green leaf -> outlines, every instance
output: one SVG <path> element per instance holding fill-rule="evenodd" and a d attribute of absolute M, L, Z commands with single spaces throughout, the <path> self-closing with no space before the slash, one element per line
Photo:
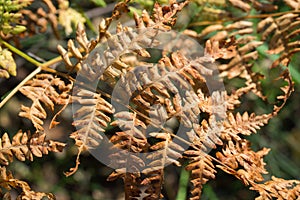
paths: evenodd
<path fill-rule="evenodd" d="M 106 6 L 106 2 L 103 0 L 93 0 L 91 1 L 97 5 L 97 6 L 102 7 Z"/>

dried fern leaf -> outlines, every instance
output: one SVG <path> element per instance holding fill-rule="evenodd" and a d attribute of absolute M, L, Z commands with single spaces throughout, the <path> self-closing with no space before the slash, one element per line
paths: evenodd
<path fill-rule="evenodd" d="M 299 10 L 300 6 L 300 4 L 299 0 L 284 0 L 285 3 L 290 7 L 295 10 Z"/>
<path fill-rule="evenodd" d="M 147 177 L 142 180 L 141 185 L 145 187 L 144 191 L 143 192 L 143 200 L 151 200 L 156 199 L 154 200 L 162 199 L 163 197 L 161 190 L 163 185 L 164 175 L 164 171 L 163 169 L 159 169 L 159 170 L 150 171 L 148 172 L 144 172 L 144 175 Z"/>
<path fill-rule="evenodd" d="M 287 84 L 287 85 L 280 87 L 281 91 L 285 94 L 277 96 L 277 100 L 281 101 L 279 105 L 274 105 L 273 110 L 273 115 L 277 115 L 277 114 L 283 107 L 286 103 L 288 99 L 294 90 L 294 83 L 293 83 L 291 75 L 288 69 L 285 69 L 281 74 L 279 78 L 283 79 Z"/>
<path fill-rule="evenodd" d="M 141 184 L 141 178 L 140 173 L 134 173 L 126 172 L 126 169 L 118 169 L 114 171 L 116 172 L 111 173 L 109 177 L 107 179 L 108 181 L 112 181 L 116 179 L 117 178 L 122 178 L 124 182 L 124 188 L 125 196 L 125 200 L 129 200 L 133 199 L 137 200 L 138 199 L 142 199 L 143 193 L 142 195 Z"/>
<path fill-rule="evenodd" d="M 244 11 L 249 12 L 253 6 L 256 10 L 267 12 L 271 12 L 277 10 L 278 7 L 276 5 L 272 5 L 272 3 L 264 3 L 259 1 L 253 0 L 248 0 L 244 1 L 240 0 L 229 0 L 230 3 L 234 6 Z"/>
<path fill-rule="evenodd" d="M 116 98 L 125 101 L 122 99 L 128 99 L 133 94 L 131 98 L 133 103 L 137 105 L 138 111 L 148 116 L 150 115 L 152 105 L 155 104 L 156 106 L 161 105 L 162 107 L 166 107 L 167 115 L 162 120 L 173 117 L 178 117 L 185 126 L 191 126 L 195 117 L 190 116 L 198 116 L 200 111 L 198 105 L 200 100 L 199 99 L 193 90 L 192 86 L 195 86 L 195 90 L 206 90 L 205 88 L 201 88 L 206 82 L 205 76 L 208 76 L 212 74 L 212 70 L 206 67 L 209 57 L 200 57 L 189 62 L 184 56 L 179 53 L 175 53 L 171 54 L 171 58 L 167 57 L 163 57 L 158 65 L 149 65 L 148 67 L 138 68 L 134 71 L 127 72 L 126 76 L 121 76 L 118 84 L 120 88 Z M 194 84 L 198 81 L 198 85 Z"/>
<path fill-rule="evenodd" d="M 272 176 L 272 180 L 266 181 L 265 183 L 261 184 L 254 184 L 249 188 L 258 192 L 259 192 L 259 197 L 255 198 L 255 200 L 271 200 L 275 198 L 277 199 L 288 200 L 295 200 L 299 199 L 300 193 L 300 181 L 298 180 L 286 180 Z"/>
<path fill-rule="evenodd" d="M 141 171 L 145 165 L 144 161 L 137 156 L 140 154 L 135 154 L 145 151 L 147 148 L 148 144 L 146 136 L 146 125 L 142 121 L 138 119 L 134 113 L 124 111 L 115 114 L 114 116 L 117 118 L 111 125 L 119 127 L 122 131 L 120 132 L 116 132 L 109 140 L 114 144 L 113 148 L 116 148 L 120 150 L 126 150 L 124 151 L 120 151 L 116 154 L 112 155 L 112 160 L 114 167 L 125 168 L 129 172 L 133 173 L 137 173 Z M 119 163 L 119 166 L 115 165 Z M 113 157 L 118 157 L 116 158 Z"/>
<path fill-rule="evenodd" d="M 218 31 L 217 34 L 212 36 L 209 41 L 206 42 L 206 52 L 212 55 L 216 59 L 222 58 L 228 60 L 228 63 L 219 65 L 218 67 L 221 73 L 220 74 L 221 77 L 232 79 L 238 77 L 246 80 L 246 85 L 249 86 L 251 85 L 256 87 L 251 91 L 264 100 L 267 98 L 263 94 L 260 81 L 264 78 L 261 74 L 253 71 L 252 69 L 253 63 L 249 61 L 258 59 L 258 55 L 257 48 L 264 43 L 258 40 L 252 36 L 246 35 L 253 33 L 253 23 L 248 21 L 239 21 L 226 26 L 220 25 L 215 25 L 209 26 L 202 31 L 199 35 L 200 39 L 201 38 L 214 31 Z M 235 39 L 235 35 L 243 35 L 236 40 Z M 225 38 L 230 37 L 229 40 Z"/>
<path fill-rule="evenodd" d="M 114 112 L 113 107 L 106 100 L 102 98 L 100 94 L 81 88 L 81 86 L 75 86 L 74 89 L 73 94 L 77 94 L 72 97 L 73 106 L 75 110 L 74 113 L 74 120 L 73 124 L 77 130 L 70 135 L 70 138 L 73 138 L 77 147 L 78 147 L 78 152 L 76 162 L 76 166 L 70 169 L 70 171 L 65 173 L 68 177 L 69 176 L 75 173 L 80 163 L 79 161 L 79 157 L 82 152 L 88 149 L 92 149 L 97 147 L 101 142 L 103 138 L 101 134 L 104 133 L 105 129 L 108 125 L 111 119 L 108 115 Z"/>
<path fill-rule="evenodd" d="M 228 141 L 228 144 L 223 148 L 222 153 L 217 151 L 216 156 L 224 165 L 216 165 L 221 169 L 226 172 L 234 175 L 241 180 L 242 180 L 245 185 L 248 185 L 253 182 L 259 182 L 264 180 L 261 174 L 268 174 L 264 166 L 266 165 L 263 160 L 263 156 L 267 155 L 270 149 L 264 148 L 260 151 L 256 152 L 250 149 L 250 145 L 248 141 L 244 139 L 240 140 L 235 142 L 231 141 Z"/>
<path fill-rule="evenodd" d="M 19 114 L 19 116 L 27 118 L 31 121 L 37 130 L 42 131 L 44 130 L 43 126 L 43 122 L 47 116 L 46 108 L 53 112 L 55 105 L 64 105 L 68 104 L 69 100 L 69 93 L 73 84 L 67 84 L 62 80 L 60 78 L 54 77 L 50 74 L 38 74 L 34 79 L 27 82 L 26 85 L 20 88 L 20 93 L 21 92 L 30 99 L 32 100 L 32 105 L 29 107 L 22 105 L 21 107 L 21 111 Z"/>
<path fill-rule="evenodd" d="M 68 50 L 66 50 L 60 45 L 57 46 L 58 51 L 61 55 L 65 63 L 68 70 L 72 70 L 81 71 L 81 64 L 88 56 L 91 51 L 101 42 L 111 37 L 111 34 L 107 31 L 112 21 L 120 18 L 121 14 L 125 12 L 125 13 L 129 11 L 126 2 L 120 2 L 116 4 L 111 17 L 102 20 L 102 21 L 99 25 L 99 35 L 97 39 L 93 40 L 88 40 L 83 24 L 76 20 L 77 27 L 76 32 L 76 40 L 82 49 L 76 47 L 73 41 L 69 39 L 68 46 Z M 64 9 L 66 9 L 65 3 L 68 1 L 59 1 Z M 71 62 L 71 57 L 75 57 L 78 61 L 75 63 Z M 67 8 L 68 11 L 71 8 Z"/>
<path fill-rule="evenodd" d="M 236 140 L 240 140 L 239 136 L 238 135 L 240 134 L 245 135 L 249 135 L 253 133 L 256 133 L 258 129 L 268 123 L 268 121 L 274 116 L 271 114 L 255 115 L 255 113 L 248 114 L 248 112 L 244 112 L 242 115 L 238 112 L 235 116 L 233 113 L 228 113 L 227 119 L 225 120 L 224 120 L 222 133 L 221 136 L 223 138 L 229 140 L 230 136 Z"/>
<path fill-rule="evenodd" d="M 222 130 L 222 121 L 216 121 L 216 116 L 212 115 L 211 115 L 208 122 L 204 118 L 201 123 L 202 124 L 193 124 L 193 129 L 190 130 L 187 134 L 191 142 L 191 146 L 195 149 L 196 152 L 200 150 L 201 153 L 208 152 L 212 149 L 216 148 L 216 145 L 222 145 L 223 143 L 220 138 L 220 137 Z"/>
<path fill-rule="evenodd" d="M 175 2 L 177 1 L 174 1 L 170 2 L 170 5 L 162 6 L 157 2 L 154 5 L 153 12 L 152 14 L 153 18 L 151 19 L 148 14 L 148 13 L 144 11 L 142 17 L 142 19 L 146 27 L 151 27 L 157 29 L 166 30 L 170 30 L 172 26 L 174 26 L 176 22 L 176 14 L 182 10 L 189 2 L 188 1 L 184 1 L 180 3 Z"/>
<path fill-rule="evenodd" d="M 234 6 L 238 8 L 243 10 L 244 11 L 249 12 L 251 9 L 251 5 L 250 5 L 247 3 L 243 1 L 239 0 L 229 0 L 230 3 Z"/>
<path fill-rule="evenodd" d="M 23 161 L 28 160 L 33 161 L 33 156 L 41 157 L 49 152 L 61 152 L 66 144 L 55 141 L 50 140 L 46 140 L 46 134 L 36 134 L 32 135 L 19 131 L 13 138 L 11 142 L 7 133 L 5 133 L 0 140 L 0 163 L 3 165 L 7 165 L 13 161 L 14 155 L 18 160 Z"/>
<path fill-rule="evenodd" d="M 298 39 L 299 41 L 298 33 L 299 31 L 300 19 L 298 14 L 289 13 L 282 16 L 276 18 L 274 17 L 269 17 L 259 22 L 257 29 L 262 35 L 262 40 L 268 41 L 269 50 L 266 52 L 272 54 L 280 54 L 280 57 L 273 63 L 272 67 L 275 67 L 281 64 L 287 67 L 293 54 L 299 52 L 299 44 Z"/>
<path fill-rule="evenodd" d="M 58 45 L 57 48 L 58 51 L 61 55 L 66 65 L 66 69 L 72 71 L 70 70 L 80 71 L 81 69 L 81 63 L 88 55 L 91 50 L 92 43 L 96 42 L 94 40 L 90 41 L 88 40 L 84 27 L 82 23 L 78 23 L 78 25 L 76 31 L 76 40 L 80 46 L 83 50 L 79 48 L 74 44 L 73 40 L 69 40 L 68 43 L 68 50 L 64 49 L 61 45 Z M 75 57 L 77 60 L 76 64 L 71 61 L 71 56 Z"/>
<path fill-rule="evenodd" d="M 216 144 L 221 146 L 223 143 L 220 138 L 220 135 L 222 131 L 222 121 L 217 122 L 214 115 L 210 115 L 209 122 L 203 119 L 201 124 L 193 124 L 193 129 L 188 133 L 191 143 L 191 149 L 185 151 L 184 154 L 186 158 L 190 160 L 189 164 L 186 166 L 186 170 L 192 171 L 192 174 L 190 180 L 194 187 L 191 190 L 191 195 L 190 199 L 193 200 L 200 199 L 202 191 L 203 186 L 208 180 L 216 178 L 214 174 L 216 173 L 215 167 L 210 156 L 207 154 L 212 148 L 216 148 Z"/>
<path fill-rule="evenodd" d="M 164 132 L 153 132 L 148 134 L 152 137 L 156 138 L 157 142 L 150 147 L 153 152 L 149 153 L 147 157 L 147 164 L 145 168 L 142 172 L 146 176 L 141 183 L 143 185 L 147 188 L 145 189 L 146 197 L 143 199 L 160 199 L 164 196 L 161 193 L 161 189 L 163 184 L 164 176 L 164 167 L 171 164 L 175 164 L 177 166 L 181 165 L 178 159 L 182 158 L 182 156 L 184 149 L 181 145 L 181 142 L 175 138 L 172 138 L 170 133 Z"/>
<path fill-rule="evenodd" d="M 191 159 L 190 163 L 186 166 L 186 170 L 191 171 L 191 176 L 190 180 L 193 185 L 193 187 L 190 192 L 191 192 L 191 197 L 188 199 L 193 200 L 197 200 L 201 198 L 202 191 L 203 185 L 207 183 L 210 179 L 214 179 L 215 177 L 216 170 L 214 169 L 215 167 L 210 156 L 208 155 L 202 154 L 202 152 L 198 151 L 189 150 L 184 153 Z"/>
<path fill-rule="evenodd" d="M 122 131 L 120 132 L 116 132 L 109 140 L 114 144 L 112 148 L 116 149 L 116 153 L 115 153 L 110 156 L 111 160 L 111 166 L 116 169 L 108 178 L 110 181 L 115 179 L 118 177 L 122 177 L 124 181 L 125 189 L 125 199 L 140 199 L 142 191 L 141 190 L 141 175 L 140 173 L 145 166 L 145 162 L 139 155 L 147 149 L 148 144 L 145 131 L 147 126 L 135 116 L 137 114 L 129 112 L 123 111 L 115 114 L 116 119 L 111 125 L 119 127 Z"/>
<path fill-rule="evenodd" d="M 55 198 L 53 194 L 51 193 L 36 192 L 31 189 L 27 182 L 16 179 L 13 177 L 12 173 L 6 170 L 6 167 L 0 167 L 0 187 L 5 189 L 9 191 L 5 195 L 6 196 L 10 196 L 10 192 L 9 192 L 12 188 L 19 189 L 23 190 L 22 191 L 18 196 L 17 199 L 22 199 L 26 200 L 35 199 L 44 199 L 44 197 L 47 197 L 47 199 L 52 200 L 56 199 Z M 3 196 L 1 189 L 0 191 L 0 195 Z"/>

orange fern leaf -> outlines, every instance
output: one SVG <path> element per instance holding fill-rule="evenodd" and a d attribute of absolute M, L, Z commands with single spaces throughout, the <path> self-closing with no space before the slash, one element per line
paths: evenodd
<path fill-rule="evenodd" d="M 46 108 L 51 109 L 49 110 L 54 111 L 55 105 L 64 105 L 68 104 L 69 100 L 69 93 L 73 84 L 67 84 L 62 80 L 60 78 L 54 77 L 50 74 L 38 74 L 36 78 L 27 82 L 25 86 L 24 86 L 19 90 L 26 96 L 32 100 L 32 105 L 29 107 L 22 105 L 21 110 L 19 116 L 27 118 L 31 121 L 37 130 L 42 131 L 44 130 L 43 126 L 43 122 L 47 116 Z M 58 123 L 52 122 L 56 124 Z M 65 107 L 61 108 L 64 109 Z"/>
<path fill-rule="evenodd" d="M 45 139 L 46 135 L 37 133 L 31 136 L 30 134 L 24 133 L 20 130 L 13 138 L 11 142 L 6 132 L 0 139 L 0 163 L 3 165 L 7 165 L 13 161 L 13 156 L 15 156 L 18 160 L 23 161 L 28 160 L 33 161 L 33 156 L 40 157 L 49 152 L 61 152 L 65 146 L 65 144 L 60 142 Z"/>

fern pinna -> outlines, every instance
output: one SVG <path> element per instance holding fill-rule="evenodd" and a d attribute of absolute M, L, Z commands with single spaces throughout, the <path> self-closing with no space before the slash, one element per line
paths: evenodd
<path fill-rule="evenodd" d="M 76 40 L 69 40 L 66 49 L 60 44 L 57 48 L 62 57 L 55 62 L 64 61 L 66 72 L 58 72 L 42 65 L 40 71 L 44 70 L 26 83 L 19 91 L 33 101 L 29 106 L 22 105 L 19 116 L 29 119 L 37 132 L 33 134 L 19 131 L 11 141 L 6 133 L 2 136 L 0 144 L 0 157 L 1 169 L 0 186 L 6 191 L 10 191 L 12 187 L 21 189 L 20 199 L 42 199 L 44 196 L 54 200 L 54 195 L 32 191 L 27 183 L 14 178 L 6 169 L 15 157 L 20 160 L 33 160 L 33 156 L 41 157 L 50 151 L 57 152 L 62 151 L 66 144 L 58 141 L 48 140 L 44 122 L 53 113 L 50 129 L 59 124 L 58 117 L 68 105 L 72 105 L 74 122 L 71 124 L 77 129 L 68 136 L 73 139 L 78 150 L 75 166 L 65 173 L 67 176 L 74 175 L 80 166 L 80 154 L 88 150 L 98 159 L 115 170 L 106 178 L 109 182 L 121 177 L 124 182 L 125 199 L 162 199 L 165 179 L 165 166 L 176 165 L 190 172 L 191 189 L 187 198 L 194 200 L 201 198 L 203 186 L 210 180 L 215 179 L 220 170 L 234 176 L 259 194 L 256 199 L 299 199 L 300 182 L 296 180 L 286 180 L 274 177 L 266 181 L 263 175 L 268 173 L 263 158 L 271 150 L 266 148 L 256 151 L 252 150 L 250 143 L 246 138 L 267 124 L 282 109 L 293 90 L 293 83 L 288 67 L 293 54 L 298 52 L 298 37 L 299 13 L 293 11 L 276 14 L 272 14 L 278 7 L 271 2 L 229 0 L 227 6 L 225 1 L 188 1 L 178 2 L 170 0 L 168 5 L 153 4 L 153 10 L 150 14 L 144 10 L 139 14 L 133 13 L 135 27 L 123 26 L 118 19 L 130 12 L 128 0 L 116 4 L 111 17 L 104 19 L 99 25 L 99 36 L 89 41 L 83 24 L 79 23 L 76 32 Z M 255 61 L 260 55 L 257 48 L 266 44 L 269 54 L 280 54 L 270 67 L 277 70 L 278 76 L 272 81 L 280 83 L 278 94 L 268 113 L 255 113 L 255 111 L 242 109 L 244 97 L 250 93 L 265 102 L 270 100 L 262 84 L 266 77 L 254 69 Z M 195 30 L 186 29 L 181 33 L 176 32 L 176 21 L 190 3 L 203 8 L 202 17 L 198 13 L 195 18 L 203 20 L 188 23 Z M 253 9 L 271 14 L 231 16 L 230 9 L 242 10 L 248 14 Z M 223 83 L 241 79 L 243 83 L 229 91 Z M 22 13 L 32 18 L 32 22 L 45 28 L 44 21 L 37 21 L 34 14 L 22 9 Z M 294 1 L 284 2 L 296 11 L 300 5 Z M 55 14 L 51 1 L 45 1 L 51 14 Z M 0 190 L 2 198 L 10 199 L 10 193 Z M 262 18 L 255 28 L 251 18 Z M 197 47 L 199 41 L 205 45 L 203 51 Z M 40 10 L 37 15 L 50 17 Z M 51 18 L 52 27 L 56 22 L 57 18 Z M 207 22 L 200 18 L 207 16 Z M 8 70 L 3 76 L 8 77 Z M 56 25 L 53 32 L 57 32 Z M 154 54 L 157 49 L 159 55 Z"/>

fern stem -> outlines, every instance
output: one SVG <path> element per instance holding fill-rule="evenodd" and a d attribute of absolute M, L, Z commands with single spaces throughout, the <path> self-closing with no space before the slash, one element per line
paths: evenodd
<path fill-rule="evenodd" d="M 15 94 L 25 83 L 31 79 L 37 74 L 41 71 L 41 68 L 39 67 L 37 68 L 31 73 L 21 82 L 3 99 L 4 100 L 0 102 L 0 108 L 1 108 L 5 105 L 8 100 L 12 98 Z"/>

